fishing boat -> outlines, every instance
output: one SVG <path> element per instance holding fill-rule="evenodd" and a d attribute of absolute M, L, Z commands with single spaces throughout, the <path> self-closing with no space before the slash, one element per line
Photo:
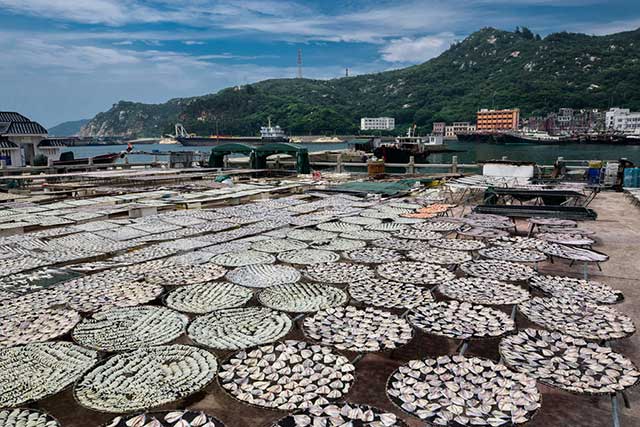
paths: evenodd
<path fill-rule="evenodd" d="M 71 151 L 61 153 L 59 160 L 52 162 L 53 166 L 71 166 L 78 165 L 101 164 L 114 164 L 119 158 L 124 158 L 133 150 L 133 146 L 130 141 L 127 145 L 127 149 L 118 153 L 111 153 L 89 157 L 76 159 L 74 153 Z"/>
<path fill-rule="evenodd" d="M 503 134 L 500 142 L 506 144 L 539 144 L 556 145 L 564 142 L 568 142 L 570 138 L 565 138 L 558 136 L 551 135 L 546 132 L 534 130 L 524 130 L 526 131 L 511 132 L 507 132 Z"/>
<path fill-rule="evenodd" d="M 230 143 L 259 144 L 279 142 L 290 142 L 283 129 L 279 126 L 272 126 L 270 117 L 267 125 L 260 128 L 260 137 L 249 136 L 212 135 L 208 137 L 203 137 L 188 133 L 181 124 L 176 124 L 174 139 L 184 146 L 215 146 Z"/>
<path fill-rule="evenodd" d="M 485 132 L 480 131 L 476 132 L 462 132 L 456 134 L 458 141 L 465 142 L 488 143 L 501 143 L 504 135 L 502 132 Z"/>
<path fill-rule="evenodd" d="M 110 153 L 96 156 L 92 157 L 80 158 L 75 158 L 73 152 L 65 152 L 61 153 L 60 160 L 53 161 L 53 166 L 68 166 L 79 165 L 100 164 L 108 164 L 115 163 L 119 159 L 125 157 L 126 153 Z"/>
<path fill-rule="evenodd" d="M 457 151 L 449 149 L 444 143 L 442 136 L 432 134 L 424 137 L 415 135 L 416 124 L 408 129 L 406 136 L 402 136 L 396 137 L 394 143 L 382 143 L 375 147 L 373 152 L 376 157 L 384 159 L 388 163 L 408 163 L 413 155 L 414 163 L 426 163 L 427 159 L 431 154 L 438 153 L 449 153 Z"/>

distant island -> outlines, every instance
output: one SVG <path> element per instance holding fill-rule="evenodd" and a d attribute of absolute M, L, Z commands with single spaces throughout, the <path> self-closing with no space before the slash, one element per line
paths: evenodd
<path fill-rule="evenodd" d="M 100 113 L 83 126 L 79 134 L 85 136 L 155 137 L 172 132 L 176 122 L 182 123 L 190 132 L 206 136 L 218 133 L 228 135 L 254 135 L 269 117 L 291 134 L 352 134 L 357 132 L 360 117 L 395 117 L 397 131 L 401 133 L 414 123 L 418 125 L 417 133 L 430 133 L 433 122 L 472 121 L 480 108 L 520 108 L 523 116 L 535 114 L 543 115 L 561 107 L 607 109 L 618 104 L 636 111 L 640 109 L 640 30 L 602 36 L 594 36 L 563 32 L 541 37 L 526 28 L 509 31 L 485 28 L 456 43 L 439 56 L 419 65 L 397 70 L 330 80 L 290 79 L 276 79 L 224 89 L 217 93 L 198 97 L 173 99 L 163 104 L 149 104 L 121 101 L 105 112 Z"/>

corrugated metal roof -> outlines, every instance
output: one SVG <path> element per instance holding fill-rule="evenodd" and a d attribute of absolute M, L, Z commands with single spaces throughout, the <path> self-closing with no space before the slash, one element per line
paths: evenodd
<path fill-rule="evenodd" d="M 14 143 L 5 138 L 0 137 L 0 149 L 16 149 L 19 147 Z"/>
<path fill-rule="evenodd" d="M 46 129 L 37 122 L 12 122 L 7 130 L 2 134 L 7 135 L 45 135 L 48 133 Z"/>
<path fill-rule="evenodd" d="M 0 122 L 29 122 L 30 120 L 26 117 L 16 112 L 8 112 L 0 111 Z"/>

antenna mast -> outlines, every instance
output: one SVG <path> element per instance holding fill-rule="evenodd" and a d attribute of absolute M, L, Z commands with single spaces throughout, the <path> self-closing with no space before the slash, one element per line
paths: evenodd
<path fill-rule="evenodd" d="M 302 49 L 299 48 L 297 52 L 297 77 L 298 79 L 302 79 Z"/>

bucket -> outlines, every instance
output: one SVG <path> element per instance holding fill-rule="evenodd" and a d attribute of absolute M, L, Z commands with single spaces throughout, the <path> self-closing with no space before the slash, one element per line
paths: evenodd
<path fill-rule="evenodd" d="M 369 161 L 367 164 L 367 168 L 368 174 L 369 176 L 373 176 L 386 173 L 385 172 L 384 161 Z"/>
<path fill-rule="evenodd" d="M 587 179 L 589 184 L 595 184 L 599 183 L 600 173 L 601 173 L 601 169 L 597 168 L 593 168 L 589 167 L 587 175 Z"/>

